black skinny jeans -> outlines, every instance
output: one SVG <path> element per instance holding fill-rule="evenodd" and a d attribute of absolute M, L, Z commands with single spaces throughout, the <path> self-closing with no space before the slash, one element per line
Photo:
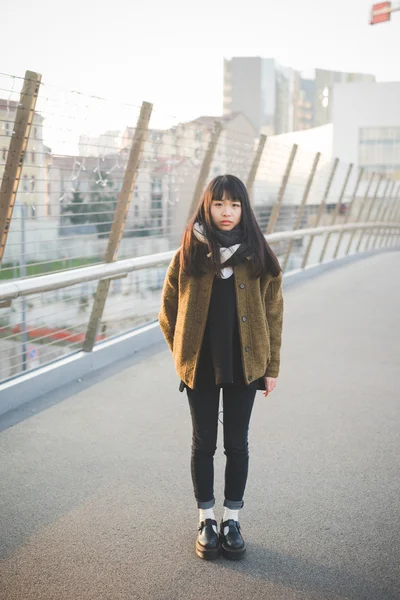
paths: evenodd
<path fill-rule="evenodd" d="M 223 387 L 223 417 L 224 451 L 226 457 L 224 501 L 224 506 L 233 509 L 243 508 L 243 496 L 247 480 L 249 459 L 248 446 L 248 432 L 250 419 L 257 387 L 253 385 L 243 388 L 228 385 Z M 193 390 L 186 387 L 190 407 L 193 429 L 191 463 L 191 470 L 194 492 L 198 508 L 211 508 L 215 505 L 214 490 L 214 457 L 217 441 L 220 386 L 215 386 L 205 390 Z"/>

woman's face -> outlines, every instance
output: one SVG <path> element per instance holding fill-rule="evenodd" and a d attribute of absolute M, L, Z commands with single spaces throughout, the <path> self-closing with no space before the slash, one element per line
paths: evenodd
<path fill-rule="evenodd" d="M 242 209 L 240 201 L 232 200 L 225 192 L 222 199 L 223 200 L 213 200 L 211 204 L 211 216 L 213 223 L 219 230 L 226 231 L 230 231 L 241 222 Z"/>

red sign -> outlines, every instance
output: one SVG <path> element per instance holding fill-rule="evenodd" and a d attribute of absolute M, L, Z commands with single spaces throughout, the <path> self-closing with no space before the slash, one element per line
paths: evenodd
<path fill-rule="evenodd" d="M 383 2 L 372 5 L 371 18 L 370 25 L 377 24 L 383 22 L 389 21 L 391 16 L 391 2 Z"/>

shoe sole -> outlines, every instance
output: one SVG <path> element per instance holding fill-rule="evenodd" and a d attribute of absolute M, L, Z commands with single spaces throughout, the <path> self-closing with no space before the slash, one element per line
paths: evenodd
<path fill-rule="evenodd" d="M 244 558 L 246 551 L 246 547 L 236 550 L 229 549 L 225 548 L 222 544 L 222 549 L 221 547 L 223 557 L 229 560 L 240 560 Z"/>
<path fill-rule="evenodd" d="M 221 555 L 221 549 L 222 548 L 218 547 L 214 549 L 206 549 L 196 543 L 196 555 L 205 560 L 214 560 L 220 557 Z"/>

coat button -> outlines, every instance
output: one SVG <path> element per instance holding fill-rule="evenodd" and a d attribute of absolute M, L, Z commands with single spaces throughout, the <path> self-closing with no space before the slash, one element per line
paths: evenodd
<path fill-rule="evenodd" d="M 249 347 L 247 346 L 245 346 L 245 352 L 248 352 L 249 351 Z"/>
<path fill-rule="evenodd" d="M 241 283 L 239 287 L 242 289 L 246 288 L 245 287 L 245 284 L 243 283 Z"/>
<path fill-rule="evenodd" d="M 246 316 L 242 316 L 242 321 L 245 322 L 246 322 L 247 319 Z"/>
<path fill-rule="evenodd" d="M 252 380 L 252 376 L 250 374 L 248 377 L 249 382 L 250 381 Z"/>

